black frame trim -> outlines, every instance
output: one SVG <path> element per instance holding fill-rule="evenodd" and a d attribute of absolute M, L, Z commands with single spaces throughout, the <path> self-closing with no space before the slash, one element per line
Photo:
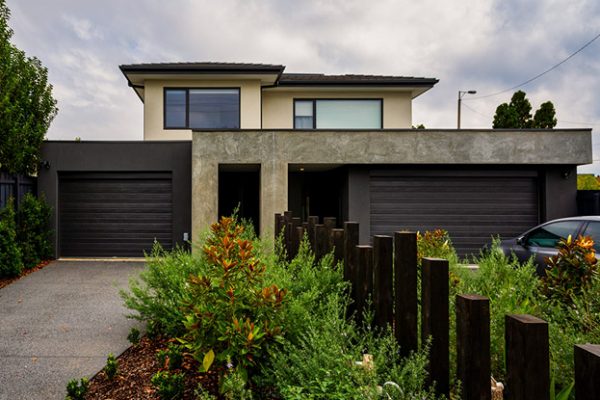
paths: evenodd
<path fill-rule="evenodd" d="M 225 87 L 172 87 L 163 87 L 163 130 L 237 130 L 241 130 L 241 115 L 242 111 L 241 102 L 241 87 L 237 86 Z M 238 91 L 238 128 L 191 128 L 189 122 L 189 90 L 231 90 L 233 89 Z M 166 94 L 167 90 L 176 90 L 185 91 L 186 95 L 186 111 L 185 109 L 186 119 L 185 127 L 166 127 Z"/>
<path fill-rule="evenodd" d="M 312 130 L 334 130 L 331 128 L 316 128 L 316 105 L 317 101 L 368 101 L 370 100 L 375 101 L 379 101 L 380 105 L 380 128 L 358 128 L 354 129 L 348 128 L 337 128 L 335 129 L 348 130 L 370 130 L 375 129 L 379 130 L 383 129 L 384 123 L 384 98 L 293 98 L 293 129 L 296 130 L 300 129 L 296 127 L 296 101 L 311 101 L 313 106 L 313 125 Z"/>

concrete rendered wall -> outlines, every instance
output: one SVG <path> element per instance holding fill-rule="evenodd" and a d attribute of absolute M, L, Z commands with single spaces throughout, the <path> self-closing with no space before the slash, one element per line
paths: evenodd
<path fill-rule="evenodd" d="M 274 213 L 286 210 L 288 206 L 288 164 L 343 164 L 440 165 L 529 165 L 565 167 L 571 171 L 575 165 L 592 163 L 591 129 L 539 131 L 501 130 L 411 130 L 348 131 L 307 131 L 285 130 L 241 131 L 195 131 L 193 135 L 192 156 L 192 231 L 194 235 L 205 229 L 218 218 L 218 164 L 243 164 L 248 163 L 261 165 L 261 234 L 268 235 Z M 348 185 L 349 196 L 360 187 Z M 355 219 L 350 207 L 349 218 Z"/>
<path fill-rule="evenodd" d="M 58 195 L 59 173 L 64 172 L 171 172 L 172 176 L 173 198 L 173 243 L 183 243 L 183 234 L 191 231 L 191 142 L 123 142 L 88 142 L 53 141 L 42 144 L 41 160 L 49 162 L 49 169 L 41 168 L 38 175 L 38 193 L 44 195 L 53 212 L 51 227 L 54 233 L 53 241 L 56 256 L 58 249 L 58 212 Z"/>
<path fill-rule="evenodd" d="M 145 80 L 144 109 L 144 140 L 192 140 L 192 129 L 164 129 L 164 87 L 202 88 L 216 87 L 221 88 L 240 88 L 240 129 L 261 129 L 261 85 L 259 80 L 235 80 L 221 81 L 199 80 L 174 80 L 168 81 L 160 80 Z"/>
<path fill-rule="evenodd" d="M 263 89 L 262 112 L 263 117 L 262 124 L 262 129 L 292 129 L 294 120 L 293 109 L 294 99 L 309 99 L 328 98 L 338 99 L 355 98 L 366 99 L 370 98 L 377 99 L 383 99 L 383 129 L 401 129 L 412 128 L 412 101 L 411 92 L 404 92 L 384 90 L 343 91 L 303 90 L 288 90 L 282 88 Z"/>

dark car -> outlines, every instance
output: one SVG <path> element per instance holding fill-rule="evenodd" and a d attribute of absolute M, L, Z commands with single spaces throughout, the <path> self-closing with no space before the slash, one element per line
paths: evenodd
<path fill-rule="evenodd" d="M 600 216 L 583 216 L 581 217 L 576 217 L 553 220 L 537 226 L 517 237 L 513 239 L 502 240 L 500 247 L 506 256 L 514 253 L 520 262 L 526 262 L 530 257 L 534 257 L 534 262 L 538 274 L 543 275 L 545 270 L 546 266 L 545 258 L 558 254 L 556 246 L 560 238 L 566 238 L 570 235 L 574 238 L 580 235 L 591 236 L 595 243 L 594 247 L 598 259 L 600 250 Z"/>

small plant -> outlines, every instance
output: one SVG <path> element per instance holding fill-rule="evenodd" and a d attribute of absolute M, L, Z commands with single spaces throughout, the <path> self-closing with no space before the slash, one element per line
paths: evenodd
<path fill-rule="evenodd" d="M 280 337 L 282 329 L 278 322 L 286 291 L 273 284 L 267 284 L 265 279 L 266 265 L 260 261 L 251 241 L 245 238 L 245 229 L 232 218 L 223 217 L 219 222 L 211 227 L 211 234 L 202 250 L 208 265 L 205 275 L 191 275 L 188 282 L 190 299 L 184 321 L 186 333 L 179 339 L 201 365 L 203 371 L 208 372 L 214 364 L 223 366 L 227 363 L 233 364 L 242 377 L 248 377 L 248 369 L 252 368 L 265 356 L 268 345 L 274 342 Z"/>
<path fill-rule="evenodd" d="M 184 391 L 184 381 L 185 375 L 182 373 L 178 373 L 172 374 L 167 371 L 160 371 L 151 377 L 151 382 L 157 389 L 159 396 L 162 400 L 175 400 L 182 399 Z"/>
<path fill-rule="evenodd" d="M 547 259 L 548 268 L 545 276 L 542 280 L 542 292 L 550 299 L 556 300 L 563 304 L 572 304 L 572 297 L 582 295 L 583 290 L 591 286 L 593 277 L 597 272 L 597 261 L 595 257 L 594 242 L 591 237 L 580 237 L 575 240 L 570 236 L 566 239 L 561 239 L 557 245 L 559 252 L 558 254 Z"/>
<path fill-rule="evenodd" d="M 425 257 L 443 258 L 454 262 L 457 258 L 455 250 L 453 246 L 448 231 L 441 229 L 436 229 L 432 231 L 426 231 L 422 234 L 417 231 L 417 260 L 420 265 L 422 260 Z"/>
<path fill-rule="evenodd" d="M 196 395 L 196 400 L 217 400 L 217 397 L 211 394 L 199 384 L 197 389 L 194 392 L 195 397 Z"/>
<path fill-rule="evenodd" d="M 166 349 L 157 351 L 157 359 L 162 368 L 168 368 L 169 370 L 173 370 L 181 368 L 183 360 L 183 353 L 181 347 L 174 344 L 170 343 Z"/>
<path fill-rule="evenodd" d="M 246 388 L 246 384 L 247 378 L 243 374 L 244 372 L 241 373 L 236 370 L 234 370 L 225 375 L 221 382 L 221 386 L 220 391 L 224 398 L 228 400 L 250 400 L 253 398 L 252 393 L 249 389 Z"/>
<path fill-rule="evenodd" d="M 73 379 L 68 382 L 66 387 L 67 393 L 65 400 L 84 400 L 85 395 L 89 388 L 89 380 L 84 377 L 79 380 Z"/>
<path fill-rule="evenodd" d="M 139 344 L 140 340 L 140 332 L 137 328 L 133 327 L 132 327 L 127 337 L 128 341 L 133 345 L 135 345 Z"/>
<path fill-rule="evenodd" d="M 107 358 L 107 362 L 105 368 L 104 366 L 104 371 L 106 374 L 109 380 L 113 380 L 116 375 L 117 375 L 118 371 L 118 362 L 115 357 L 112 353 L 110 353 Z"/>
<path fill-rule="evenodd" d="M 21 273 L 23 268 L 21 252 L 17 243 L 15 216 L 13 204 L 13 200 L 11 197 L 4 209 L 0 210 L 0 277 L 10 277 L 17 276 Z"/>

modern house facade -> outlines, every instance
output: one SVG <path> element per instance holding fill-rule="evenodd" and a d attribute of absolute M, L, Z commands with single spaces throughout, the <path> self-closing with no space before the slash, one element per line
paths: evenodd
<path fill-rule="evenodd" d="M 56 255 L 138 255 L 152 237 L 169 247 L 199 235 L 209 224 L 238 207 L 241 216 L 252 219 L 260 233 L 268 236 L 273 230 L 273 214 L 289 209 L 299 216 L 314 215 L 361 222 L 361 242 L 368 242 L 370 235 L 387 234 L 399 229 L 421 230 L 447 228 L 462 255 L 475 251 L 493 235 L 513 236 L 540 222 L 576 214 L 576 166 L 592 162 L 590 130 L 412 130 L 412 100 L 437 84 L 436 78 L 358 75 L 286 74 L 282 65 L 201 63 L 122 65 L 121 69 L 127 81 L 144 104 L 144 141 L 135 143 L 46 143 L 42 154 L 50 167 L 40 172 L 40 187 L 56 210 Z M 134 250 L 127 250 L 128 243 L 138 243 Z"/>

